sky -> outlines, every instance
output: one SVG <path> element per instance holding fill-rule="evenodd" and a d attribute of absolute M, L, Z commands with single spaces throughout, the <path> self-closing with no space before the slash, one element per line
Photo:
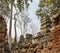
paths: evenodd
<path fill-rule="evenodd" d="M 28 10 L 29 12 L 29 16 L 33 21 L 34 24 L 39 26 L 40 22 L 39 23 L 40 19 L 39 21 L 37 14 L 36 16 L 36 11 L 38 8 L 39 0 L 33 0 L 33 1 L 30 5 Z"/>
<path fill-rule="evenodd" d="M 33 0 L 32 4 L 31 2 L 29 7 L 28 10 L 28 15 L 30 19 L 31 19 L 33 20 L 29 23 L 33 23 L 37 28 L 35 29 L 37 30 L 36 33 L 40 31 L 40 19 L 39 21 L 37 14 L 36 16 L 36 11 L 38 8 L 39 0 Z M 13 23 L 14 25 L 14 21 L 13 19 L 12 28 L 12 37 L 14 37 L 15 33 L 14 32 L 14 28 Z M 17 36 L 18 40 L 20 36 L 20 32 L 21 32 L 19 28 L 17 28 Z M 32 33 L 30 31 L 27 33 Z M 9 28 L 9 23 L 8 26 Z"/>
<path fill-rule="evenodd" d="M 32 21 L 31 23 L 32 23 L 37 27 L 36 30 L 37 30 L 36 33 L 40 31 L 40 19 L 39 21 L 37 14 L 36 16 L 36 12 L 38 8 L 39 0 L 33 0 L 33 1 L 30 5 L 28 10 L 29 14 L 29 18 L 33 20 Z"/>

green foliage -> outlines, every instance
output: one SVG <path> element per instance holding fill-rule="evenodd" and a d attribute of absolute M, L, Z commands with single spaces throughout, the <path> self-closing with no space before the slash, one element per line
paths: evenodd
<path fill-rule="evenodd" d="M 29 5 L 28 0 L 25 0 L 26 7 L 27 9 Z"/>
<path fill-rule="evenodd" d="M 5 4 L 9 4 L 9 0 L 3 0 L 7 3 Z"/>
<path fill-rule="evenodd" d="M 36 14 L 41 17 L 44 17 L 49 14 L 49 15 L 53 15 L 59 12 L 60 10 L 60 0 L 40 0 L 39 7 L 39 9 L 37 9 Z"/>
<path fill-rule="evenodd" d="M 23 7 L 23 0 L 17 0 L 17 6 L 19 9 L 19 11 L 22 11 Z"/>
<path fill-rule="evenodd" d="M 56 2 L 56 0 L 45 0 L 45 3 L 50 4 Z"/>
<path fill-rule="evenodd" d="M 14 4 L 14 1 L 16 0 L 4 0 L 5 3 L 9 5 L 12 1 Z"/>
<path fill-rule="evenodd" d="M 15 1 L 18 1 L 16 2 L 17 4 L 16 3 L 18 9 L 19 9 L 20 13 L 22 10 L 24 10 L 24 7 L 26 7 L 28 10 L 29 2 L 28 1 L 31 1 L 32 2 L 32 0 L 0 0 L 3 3 L 4 6 L 3 7 L 7 6 L 6 8 L 7 8 L 8 11 L 10 11 L 9 6 L 11 4 L 11 2 L 14 4 Z M 5 11 L 4 12 L 3 14 L 7 14 L 7 13 L 5 13 Z M 0 8 L 3 8 L 0 6 Z M 6 9 L 5 10 L 6 10 Z"/>
<path fill-rule="evenodd" d="M 25 5 L 28 10 L 29 2 L 28 3 L 29 0 L 17 0 L 17 6 L 20 12 L 23 10 L 24 10 L 24 7 Z M 32 0 L 29 1 L 33 2 L 32 1 Z"/>
<path fill-rule="evenodd" d="M 33 0 L 29 0 L 32 2 L 33 2 Z"/>

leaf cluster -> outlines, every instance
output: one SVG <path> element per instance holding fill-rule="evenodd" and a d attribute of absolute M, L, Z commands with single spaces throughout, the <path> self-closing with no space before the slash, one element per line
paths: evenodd
<path fill-rule="evenodd" d="M 53 15 L 59 12 L 60 10 L 60 0 L 40 0 L 39 7 L 39 9 L 37 9 L 36 14 L 37 15 L 41 17 L 45 17 L 47 15 Z"/>

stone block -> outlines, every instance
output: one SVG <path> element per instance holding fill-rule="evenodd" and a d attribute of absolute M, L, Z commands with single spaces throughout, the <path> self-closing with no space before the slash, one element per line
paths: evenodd
<path fill-rule="evenodd" d="M 36 53 L 41 53 L 41 49 L 37 49 Z"/>

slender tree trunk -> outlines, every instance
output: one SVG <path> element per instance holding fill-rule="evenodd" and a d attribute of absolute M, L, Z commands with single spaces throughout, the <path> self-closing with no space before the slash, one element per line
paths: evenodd
<path fill-rule="evenodd" d="M 17 36 L 16 25 L 16 17 L 15 19 L 14 27 L 15 31 L 15 40 L 14 41 L 16 45 L 17 42 Z"/>
<path fill-rule="evenodd" d="M 21 26 L 21 36 L 22 34 L 22 24 Z"/>
<path fill-rule="evenodd" d="M 11 1 L 11 12 L 10 23 L 9 32 L 9 36 L 11 40 L 11 35 L 12 23 L 12 15 L 13 7 L 13 3 Z"/>
<path fill-rule="evenodd" d="M 12 23 L 12 18 L 13 6 L 13 1 L 11 0 L 11 14 L 10 21 L 9 32 L 9 40 L 10 38 L 9 43 L 9 47 L 11 51 L 11 35 Z"/>
<path fill-rule="evenodd" d="M 23 33 L 23 28 L 22 30 L 23 26 L 23 23 L 21 21 L 21 36 Z M 22 16 L 21 19 L 22 21 Z"/>

